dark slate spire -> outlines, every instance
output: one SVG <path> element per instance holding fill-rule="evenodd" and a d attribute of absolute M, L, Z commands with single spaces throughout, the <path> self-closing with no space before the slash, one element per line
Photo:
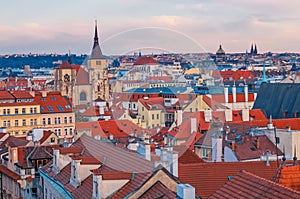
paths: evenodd
<path fill-rule="evenodd" d="M 254 52 L 252 52 L 256 55 L 258 52 L 256 44 L 255 43 Z"/>
<path fill-rule="evenodd" d="M 103 59 L 102 51 L 101 50 L 99 44 L 98 34 L 97 25 L 97 21 L 95 21 L 95 26 L 94 41 L 93 47 L 90 59 Z"/>
<path fill-rule="evenodd" d="M 253 54 L 254 50 L 253 49 L 253 44 L 251 44 L 251 47 L 250 54 Z"/>
<path fill-rule="evenodd" d="M 296 148 L 296 144 L 294 147 L 294 154 L 293 161 L 293 165 L 297 165 L 297 161 Z"/>

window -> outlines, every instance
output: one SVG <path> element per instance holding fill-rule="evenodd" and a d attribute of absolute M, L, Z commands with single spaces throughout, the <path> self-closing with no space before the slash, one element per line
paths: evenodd
<path fill-rule="evenodd" d="M 96 61 L 96 65 L 101 65 L 101 61 Z"/>
<path fill-rule="evenodd" d="M 136 104 L 133 104 L 133 109 L 136 109 Z"/>
<path fill-rule="evenodd" d="M 54 124 L 57 124 L 57 118 L 55 116 L 54 120 Z"/>
<path fill-rule="evenodd" d="M 48 110 L 49 111 L 53 112 L 53 108 L 50 106 L 46 106 Z"/>
<path fill-rule="evenodd" d="M 71 127 L 69 130 L 70 135 L 74 134 L 73 133 L 73 129 Z"/>
<path fill-rule="evenodd" d="M 159 119 L 159 114 L 157 114 L 157 118 L 155 119 Z"/>
<path fill-rule="evenodd" d="M 22 114 L 25 114 L 26 112 L 26 108 L 22 108 Z"/>
<path fill-rule="evenodd" d="M 202 158 L 208 158 L 208 149 L 206 148 L 202 148 Z"/>
<path fill-rule="evenodd" d="M 61 136 L 61 129 L 58 129 L 58 135 Z"/>
<path fill-rule="evenodd" d="M 7 126 L 7 122 L 5 121 L 3 121 L 3 126 L 6 127 Z"/>
<path fill-rule="evenodd" d="M 3 114 L 6 115 L 7 113 L 6 114 L 6 109 L 3 109 Z"/>
<path fill-rule="evenodd" d="M 142 111 L 144 111 L 144 107 L 142 107 Z"/>
<path fill-rule="evenodd" d="M 154 114 L 152 114 L 152 120 L 154 120 Z"/>
<path fill-rule="evenodd" d="M 69 123 L 72 123 L 72 116 L 70 116 L 69 119 Z"/>
<path fill-rule="evenodd" d="M 38 108 L 34 107 L 34 113 L 37 113 L 37 109 Z"/>
<path fill-rule="evenodd" d="M 30 113 L 33 113 L 33 108 L 30 108 Z"/>
<path fill-rule="evenodd" d="M 18 108 L 15 108 L 15 114 L 18 114 Z"/>
<path fill-rule="evenodd" d="M 7 127 L 10 127 L 10 120 L 8 120 L 7 123 Z"/>
<path fill-rule="evenodd" d="M 65 107 L 66 109 L 70 109 L 72 107 L 70 105 L 66 105 Z"/>
<path fill-rule="evenodd" d="M 192 112 L 192 108 L 190 108 L 190 112 Z"/>
<path fill-rule="evenodd" d="M 15 120 L 15 126 L 18 126 L 18 120 Z"/>
<path fill-rule="evenodd" d="M 48 123 L 50 126 L 51 122 L 51 118 L 48 118 Z"/>
<path fill-rule="evenodd" d="M 65 135 L 69 134 L 68 133 L 68 129 L 66 127 L 64 130 Z"/>
<path fill-rule="evenodd" d="M 26 120 L 24 118 L 22 121 L 22 126 L 26 126 Z"/>
<path fill-rule="evenodd" d="M 30 125 L 33 126 L 34 124 L 34 120 L 32 119 L 30 119 Z"/>
<path fill-rule="evenodd" d="M 46 125 L 46 118 L 43 118 L 42 120 L 42 124 L 45 125 Z"/>
<path fill-rule="evenodd" d="M 86 100 L 86 93 L 85 92 L 81 92 L 80 95 L 80 100 Z"/>
<path fill-rule="evenodd" d="M 64 122 L 66 125 L 67 121 L 67 117 L 64 117 Z"/>
<path fill-rule="evenodd" d="M 53 136 L 51 139 L 51 143 L 54 143 L 55 142 L 55 138 Z"/>
<path fill-rule="evenodd" d="M 15 135 L 19 135 L 19 132 L 15 132 Z"/>
<path fill-rule="evenodd" d="M 10 109 L 7 109 L 7 113 L 9 116 L 10 113 Z"/>
<path fill-rule="evenodd" d="M 62 118 L 58 117 L 58 124 L 61 124 L 61 119 Z"/>
<path fill-rule="evenodd" d="M 64 111 L 63 107 L 61 106 L 57 106 L 57 107 L 60 111 Z"/>
<path fill-rule="evenodd" d="M 37 125 L 37 119 L 34 119 L 34 125 Z"/>

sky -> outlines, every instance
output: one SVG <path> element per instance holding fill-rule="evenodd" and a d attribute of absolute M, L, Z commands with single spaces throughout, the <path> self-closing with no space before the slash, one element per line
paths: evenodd
<path fill-rule="evenodd" d="M 166 52 L 216 52 L 220 44 L 226 52 L 248 52 L 252 43 L 257 45 L 259 52 L 300 52 L 300 0 L 294 0 L 180 0 L 67 0 L 28 0 L 24 1 L 10 0 L 1 2 L 0 13 L 0 54 L 29 53 L 54 53 L 63 54 L 69 51 L 78 54 L 89 54 L 93 43 L 94 27 L 96 19 L 103 54 L 109 55 L 122 54 L 129 54 L 137 50 L 156 49 Z"/>

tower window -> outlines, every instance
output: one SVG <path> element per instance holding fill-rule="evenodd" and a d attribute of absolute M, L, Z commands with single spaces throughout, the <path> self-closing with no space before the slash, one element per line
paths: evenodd
<path fill-rule="evenodd" d="M 101 61 L 96 61 L 96 65 L 101 65 Z"/>
<path fill-rule="evenodd" d="M 80 95 L 80 100 L 86 100 L 86 93 L 85 92 L 81 92 Z"/>

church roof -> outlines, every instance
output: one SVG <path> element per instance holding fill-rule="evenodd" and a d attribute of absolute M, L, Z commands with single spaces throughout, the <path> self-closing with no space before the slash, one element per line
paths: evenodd
<path fill-rule="evenodd" d="M 135 61 L 134 65 L 157 65 L 158 63 L 155 59 L 149 56 L 144 56 L 139 58 Z"/>
<path fill-rule="evenodd" d="M 97 25 L 96 23 L 95 27 L 94 42 L 91 54 L 90 59 L 102 59 L 104 58 L 102 52 L 100 48 L 97 29 Z"/>
<path fill-rule="evenodd" d="M 218 55 L 224 55 L 225 53 L 225 51 L 223 50 L 221 45 L 220 44 L 218 51 L 215 53 Z"/>

